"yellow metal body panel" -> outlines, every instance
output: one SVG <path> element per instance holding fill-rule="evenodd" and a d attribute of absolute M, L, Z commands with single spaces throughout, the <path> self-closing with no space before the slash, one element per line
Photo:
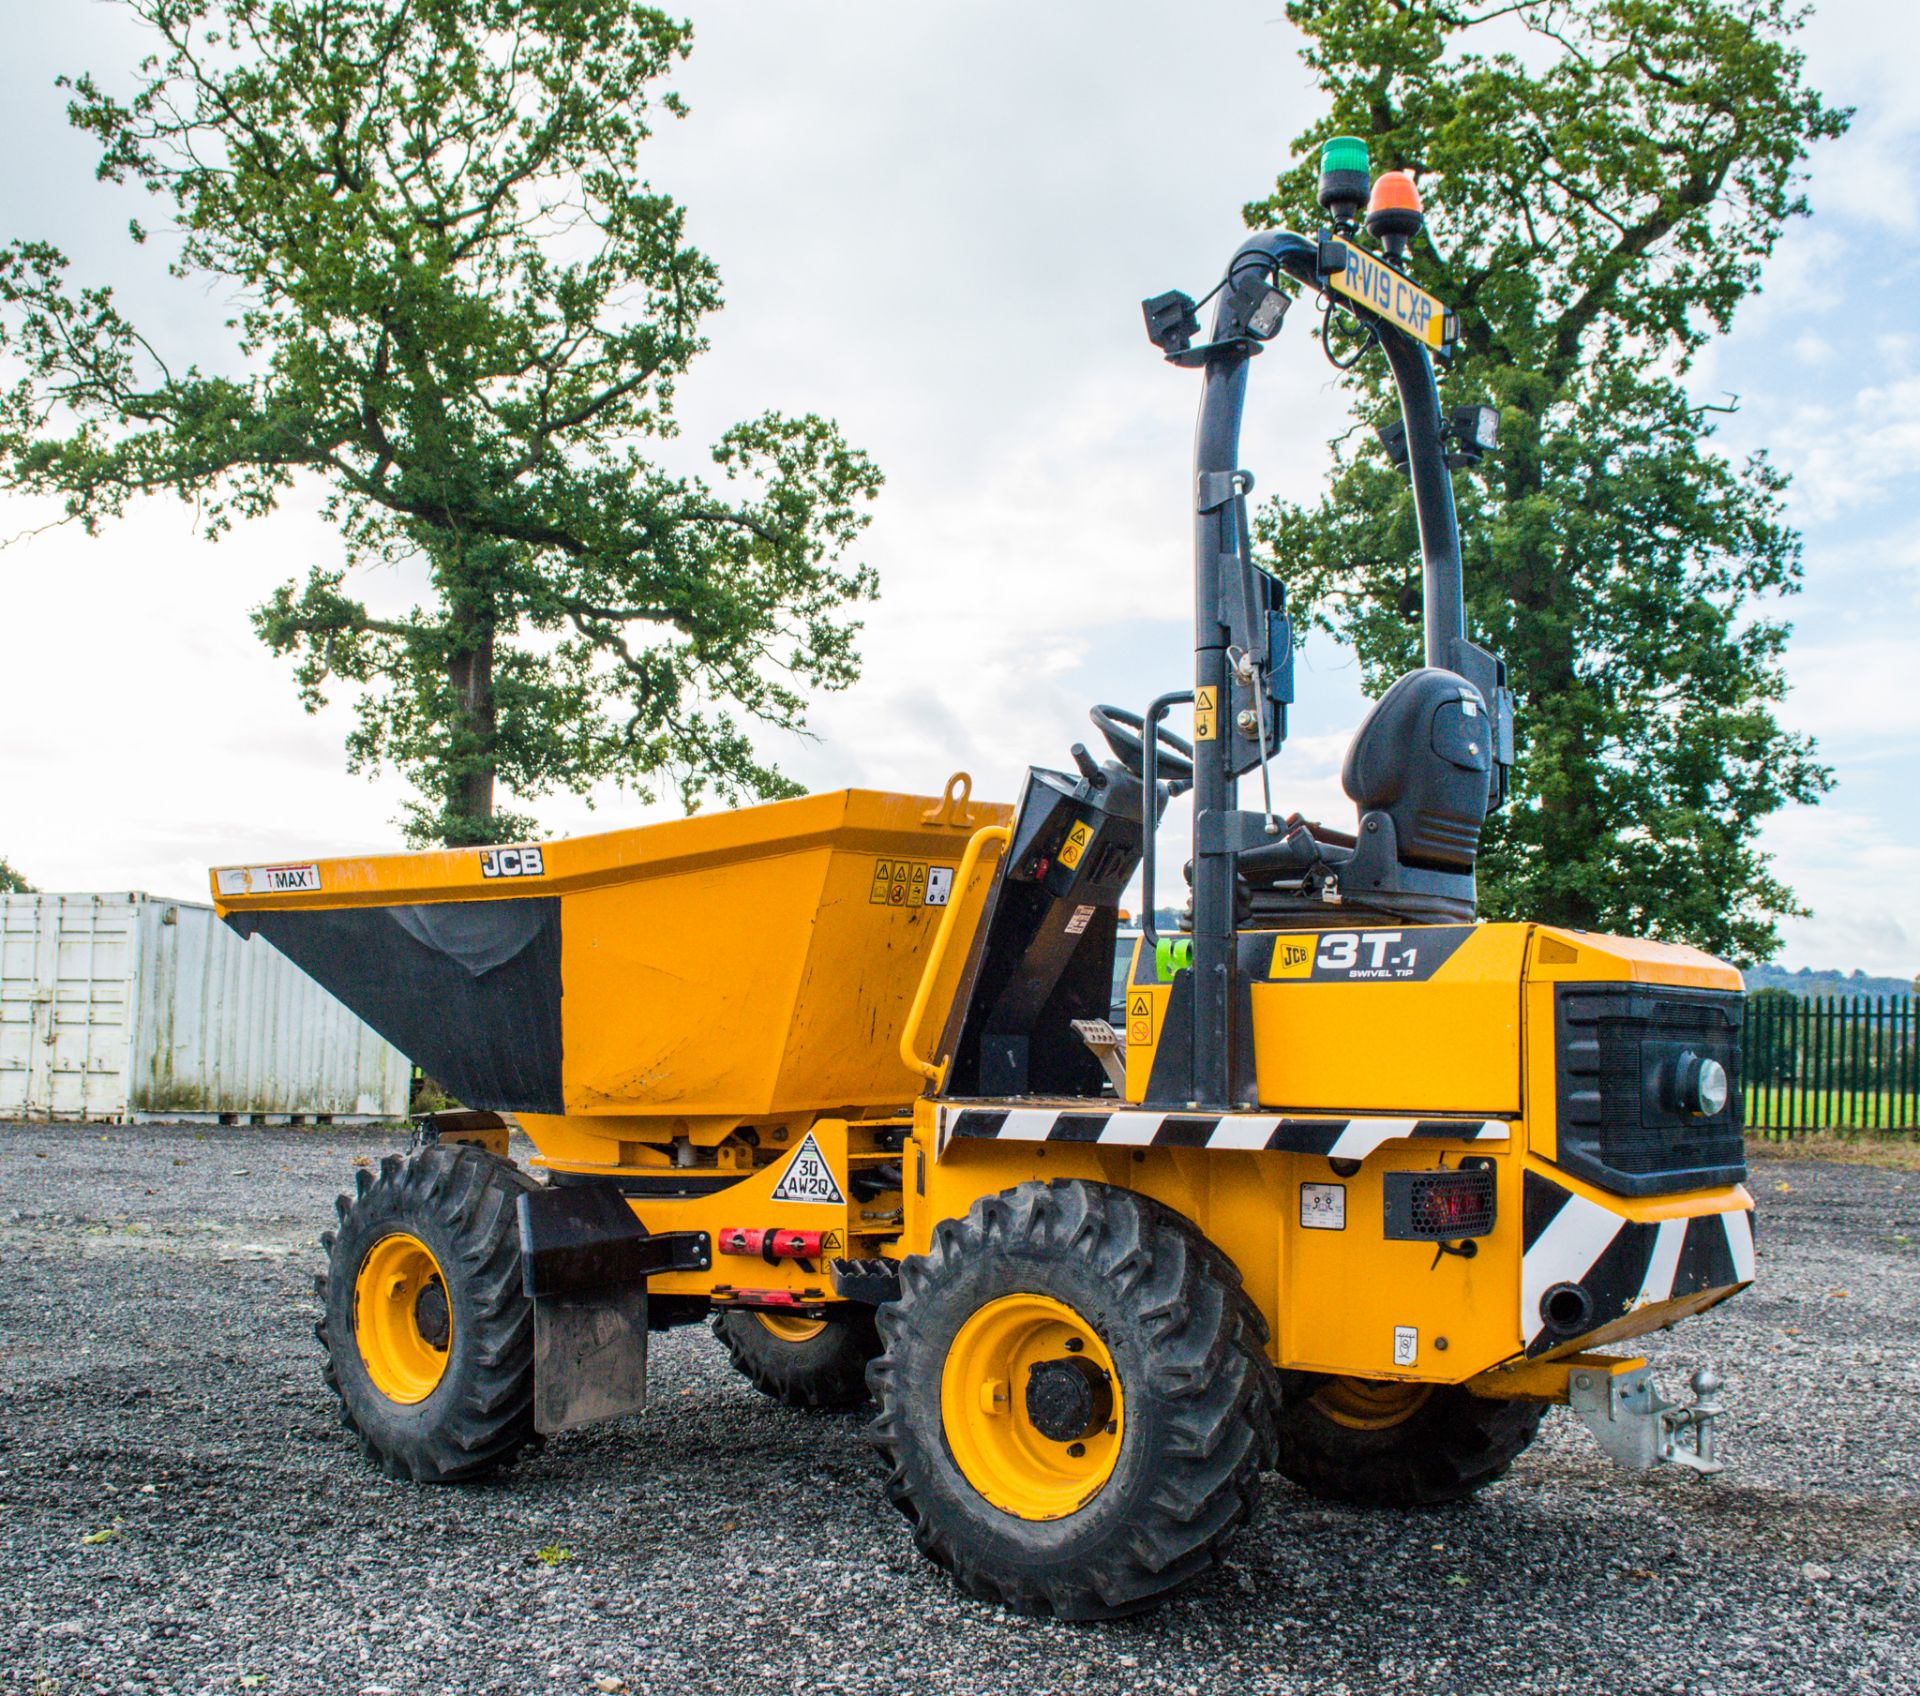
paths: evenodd
<path fill-rule="evenodd" d="M 460 849 L 322 861 L 298 869 L 297 888 L 277 888 L 259 874 L 288 868 L 220 868 L 212 878 L 222 912 L 560 897 L 564 1115 L 525 1115 L 521 1123 L 554 1164 L 582 1168 L 646 1167 L 658 1163 L 642 1147 L 681 1138 L 711 1146 L 741 1123 L 902 1109 L 921 1086 L 897 1053 L 904 1020 L 938 922 L 953 902 L 958 933 L 934 988 L 935 1006 L 953 996 L 990 873 L 954 889 L 954 874 L 973 830 L 1009 818 L 1009 807 L 971 802 L 951 786 L 948 799 L 851 790 L 514 850 L 513 874 L 500 875 L 499 850 Z"/>
<path fill-rule="evenodd" d="M 1318 931 L 1274 935 L 1267 978 L 1251 987 L 1261 1107 L 1304 1117 L 1465 1115 L 1505 1123 L 1505 1138 L 1397 1137 L 1357 1164 L 1314 1155 L 1089 1143 L 943 1139 L 943 1117 L 968 1104 L 918 1103 L 900 1253 L 923 1252 L 937 1221 L 963 1214 L 977 1197 L 1025 1182 L 1069 1177 L 1119 1185 L 1154 1197 L 1192 1221 L 1235 1262 L 1271 1330 L 1271 1357 L 1285 1368 L 1410 1383 L 1461 1383 L 1517 1359 L 1527 1345 L 1521 1313 L 1525 1174 L 1530 1168 L 1626 1224 L 1654 1225 L 1751 1209 L 1742 1185 L 1637 1200 L 1605 1193 L 1549 1165 L 1554 1089 L 1554 982 L 1633 981 L 1738 991 L 1739 974 L 1696 951 L 1517 924 L 1489 924 L 1378 932 Z M 1384 1178 L 1389 1171 L 1429 1171 L 1471 1157 L 1490 1160 L 1496 1173 L 1497 1222 L 1470 1258 L 1383 1236 Z M 1552 1364 L 1582 1349 L 1639 1335 L 1722 1300 L 1740 1286 L 1738 1280 L 1682 1297 L 1643 1303 L 1544 1353 L 1543 1383 L 1559 1382 Z M 1127 1099 L 1141 1101 L 1164 1024 L 1171 986 L 1137 982 L 1126 991 Z M 1346 1227 L 1314 1230 L 1301 1225 L 1303 1184 L 1342 1186 Z M 1268 943 L 1243 936 L 1243 955 Z M 1354 949 L 1328 938 L 1363 937 Z"/>
<path fill-rule="evenodd" d="M 1294 931 L 1243 939 L 1243 953 L 1255 954 L 1267 976 L 1251 985 L 1258 1092 L 1262 1105 L 1309 1113 L 1518 1114 L 1521 1100 L 1522 976 L 1532 925 L 1486 925 Z M 1126 1014 L 1128 1100 L 1143 1100 L 1165 1018 L 1170 986 L 1151 982 L 1128 987 Z M 1400 980 L 1384 975 L 1410 955 L 1420 976 Z M 1437 957 L 1429 968 L 1419 954 L 1428 945 Z"/>
<path fill-rule="evenodd" d="M 1316 961 L 1352 953 L 1354 972 L 1366 972 L 1372 959 L 1392 960 L 1397 947 L 1420 938 L 1423 929 L 1283 933 L 1274 944 L 1282 959 L 1271 980 L 1251 986 L 1259 1099 L 1274 1106 L 1379 1112 L 1511 1114 L 1520 1111 L 1520 981 L 1529 925 L 1487 924 L 1473 928 L 1427 979 L 1406 982 L 1351 977 L 1345 981 L 1286 976 L 1286 953 L 1311 945 Z"/>
<path fill-rule="evenodd" d="M 706 1231 L 719 1244 L 721 1233 L 729 1228 L 814 1230 L 833 1234 L 825 1243 L 825 1258 L 875 1258 L 890 1250 L 901 1228 L 900 1201 L 886 1194 L 866 1202 L 854 1199 L 851 1181 L 854 1172 L 892 1163 L 901 1157 L 880 1147 L 876 1134 L 887 1121 L 852 1121 L 821 1117 L 804 1132 L 766 1131 L 746 1176 L 716 1193 L 683 1197 L 629 1196 L 630 1206 L 649 1231 Z M 716 1252 L 712 1271 L 654 1274 L 647 1283 L 654 1295 L 712 1296 L 723 1303 L 738 1299 L 740 1292 L 784 1291 L 813 1309 L 833 1299 L 831 1272 L 821 1261 L 806 1263 Z M 843 1199 L 837 1204 L 777 1200 L 773 1197 L 793 1160 L 818 1152 Z M 713 1176 L 710 1168 L 690 1176 Z"/>

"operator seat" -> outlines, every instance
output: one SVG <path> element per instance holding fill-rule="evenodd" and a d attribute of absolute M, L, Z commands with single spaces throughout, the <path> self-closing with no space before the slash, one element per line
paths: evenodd
<path fill-rule="evenodd" d="M 1400 677 L 1374 705 L 1352 741 L 1343 768 L 1342 785 L 1360 815 L 1354 838 L 1293 818 L 1286 836 L 1243 852 L 1237 862 L 1251 899 L 1252 918 L 1327 921 L 1331 904 L 1414 923 L 1472 919 L 1475 906 L 1474 870 L 1479 838 L 1489 805 L 1493 765 L 1493 728 L 1485 701 L 1475 686 L 1454 672 L 1425 667 Z"/>

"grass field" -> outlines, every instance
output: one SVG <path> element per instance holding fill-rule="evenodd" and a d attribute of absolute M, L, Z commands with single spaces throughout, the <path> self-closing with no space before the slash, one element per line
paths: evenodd
<path fill-rule="evenodd" d="M 1766 1165 L 1810 1161 L 1834 1164 L 1877 1167 L 1905 1172 L 1920 1172 L 1920 1133 L 1840 1133 L 1815 1131 L 1776 1134 L 1772 1139 L 1750 1132 L 1745 1143 L 1748 1162 Z"/>
<path fill-rule="evenodd" d="M 1869 1130 L 1920 1135 L 1920 1097 L 1913 1092 L 1814 1090 L 1778 1086 L 1751 1086 L 1746 1093 L 1746 1121 L 1751 1133 L 1760 1136 L 1785 1136 L 1808 1130 Z"/>

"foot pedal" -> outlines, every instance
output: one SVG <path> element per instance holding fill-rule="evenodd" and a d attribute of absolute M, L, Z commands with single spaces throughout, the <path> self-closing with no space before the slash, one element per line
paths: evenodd
<path fill-rule="evenodd" d="M 1077 1019 L 1072 1022 L 1072 1028 L 1098 1061 L 1117 1094 L 1124 1097 L 1126 1085 L 1125 1059 L 1126 1045 L 1123 1037 L 1106 1019 Z"/>

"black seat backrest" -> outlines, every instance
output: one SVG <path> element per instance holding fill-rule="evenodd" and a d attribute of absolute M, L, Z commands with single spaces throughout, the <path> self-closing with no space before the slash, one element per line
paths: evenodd
<path fill-rule="evenodd" d="M 1342 785 L 1364 819 L 1369 812 L 1382 811 L 1391 817 L 1401 863 L 1445 871 L 1472 872 L 1490 795 L 1492 730 L 1483 698 L 1473 685 L 1453 672 L 1427 667 L 1401 676 L 1374 705 L 1352 742 L 1343 768 Z"/>

